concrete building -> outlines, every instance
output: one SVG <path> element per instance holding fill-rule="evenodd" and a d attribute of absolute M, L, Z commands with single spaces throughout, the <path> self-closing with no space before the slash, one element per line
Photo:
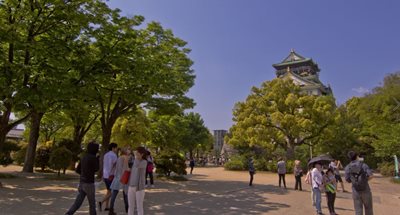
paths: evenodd
<path fill-rule="evenodd" d="M 216 130 L 212 131 L 214 132 L 214 151 L 218 153 L 218 155 L 221 151 L 224 144 L 224 138 L 227 133 L 227 130 Z"/>

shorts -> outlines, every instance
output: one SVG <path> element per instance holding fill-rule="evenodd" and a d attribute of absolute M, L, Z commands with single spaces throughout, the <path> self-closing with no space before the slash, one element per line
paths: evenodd
<path fill-rule="evenodd" d="M 335 177 L 336 181 L 342 183 L 343 181 L 340 175 L 335 175 Z"/>
<path fill-rule="evenodd" d="M 110 189 L 112 182 L 112 180 L 110 180 L 107 178 L 103 178 L 104 182 L 106 186 L 107 191 L 108 190 L 111 190 L 111 187 Z"/>

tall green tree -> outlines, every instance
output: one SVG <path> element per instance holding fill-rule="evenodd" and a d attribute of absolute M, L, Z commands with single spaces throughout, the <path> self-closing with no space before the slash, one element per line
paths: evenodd
<path fill-rule="evenodd" d="M 193 157 L 193 154 L 196 149 L 210 149 L 213 143 L 213 139 L 211 134 L 207 127 L 204 124 L 204 122 L 200 115 L 201 114 L 191 112 L 186 114 L 182 117 L 183 125 L 184 123 L 183 131 L 180 138 L 181 149 L 182 149 L 190 153 L 190 157 Z"/>
<path fill-rule="evenodd" d="M 347 103 L 349 113 L 355 117 L 360 121 L 361 127 L 356 127 L 358 130 L 358 139 L 363 142 L 368 143 L 372 148 L 373 146 L 375 156 L 382 158 L 388 158 L 400 150 L 400 93 L 400 72 L 390 74 L 385 77 L 381 86 L 377 87 L 370 93 L 360 98 L 354 98 L 350 100 Z"/>
<path fill-rule="evenodd" d="M 1 42 L 2 53 L 8 53 L 2 56 L 1 65 L 3 71 L 1 79 L 6 87 L 2 100 L 6 108 L 4 123 L 7 117 L 8 112 L 22 110 L 21 114 L 25 114 L 18 120 L 23 120 L 30 116 L 30 136 L 23 171 L 32 172 L 41 119 L 47 111 L 68 93 L 70 64 L 68 58 L 70 50 L 84 27 L 89 27 L 90 19 L 98 12 L 92 8 L 100 1 L 88 0 L 62 1 L 53 0 L 5 0 L 0 2 Z M 18 108 L 21 104 L 24 107 Z"/>
<path fill-rule="evenodd" d="M 296 85 L 290 80 L 279 79 L 275 79 L 271 81 L 264 82 L 260 88 L 253 87 L 251 94 L 247 97 L 246 101 L 237 103 L 233 112 L 235 124 L 230 129 L 231 136 L 227 139 L 230 144 L 238 146 L 262 146 L 269 150 L 275 150 L 278 146 L 287 151 L 287 157 L 293 160 L 294 156 L 295 147 L 304 144 L 311 144 L 318 138 L 323 137 L 323 133 L 332 122 L 334 116 L 335 102 L 332 96 L 314 96 L 301 93 L 300 87 Z"/>
<path fill-rule="evenodd" d="M 185 109 L 193 105 L 193 101 L 185 96 L 185 95 L 194 82 L 194 76 L 191 68 L 192 62 L 188 57 L 189 50 L 185 47 L 187 43 L 174 36 L 170 30 L 165 30 L 157 23 L 150 23 L 146 28 L 138 29 L 144 17 L 136 16 L 131 18 L 121 17 L 119 11 L 115 9 L 110 17 L 99 26 L 91 31 L 89 41 L 93 41 L 86 56 L 79 58 L 90 66 L 79 69 L 80 75 L 80 80 L 92 87 L 89 89 L 97 102 L 100 114 L 100 120 L 102 131 L 102 148 L 105 152 L 112 136 L 112 129 L 118 118 L 127 114 L 133 114 L 138 111 L 139 106 L 149 109 L 174 107 L 180 109 Z"/>

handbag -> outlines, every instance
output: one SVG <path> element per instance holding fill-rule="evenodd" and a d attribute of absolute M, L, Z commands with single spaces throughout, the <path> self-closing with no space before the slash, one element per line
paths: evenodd
<path fill-rule="evenodd" d="M 125 170 L 123 174 L 120 179 L 120 182 L 125 185 L 126 183 L 127 185 L 130 177 L 130 172 L 129 170 Z"/>

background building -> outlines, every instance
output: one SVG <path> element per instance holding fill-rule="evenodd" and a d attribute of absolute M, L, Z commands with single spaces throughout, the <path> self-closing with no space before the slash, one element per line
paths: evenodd
<path fill-rule="evenodd" d="M 221 154 L 220 153 L 224 144 L 224 138 L 227 133 L 227 130 L 214 130 L 214 150 L 217 154 Z"/>
<path fill-rule="evenodd" d="M 309 95 L 328 95 L 332 94 L 331 86 L 325 86 L 319 79 L 319 74 L 320 70 L 317 63 L 316 63 L 310 58 L 306 58 L 298 54 L 292 49 L 289 55 L 280 63 L 271 65 L 276 69 L 276 76 L 279 78 L 288 78 L 292 79 L 295 84 L 300 86 L 302 91 L 303 92 Z"/>

